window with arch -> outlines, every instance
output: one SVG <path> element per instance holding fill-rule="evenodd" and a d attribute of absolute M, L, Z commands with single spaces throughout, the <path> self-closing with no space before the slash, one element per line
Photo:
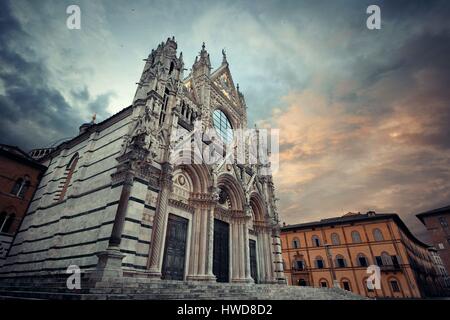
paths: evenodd
<path fill-rule="evenodd" d="M 397 279 L 395 278 L 391 278 L 389 282 L 390 282 L 390 285 L 393 292 L 401 292 L 401 288 L 399 283 Z"/>
<path fill-rule="evenodd" d="M 292 242 L 292 244 L 293 248 L 297 249 L 300 248 L 300 242 L 298 238 L 294 238 Z"/>
<path fill-rule="evenodd" d="M 302 271 L 305 270 L 305 263 L 303 259 L 296 259 L 294 262 L 293 268 L 296 270 Z"/>
<path fill-rule="evenodd" d="M 357 256 L 357 262 L 358 266 L 363 267 L 367 267 L 369 264 L 369 262 L 367 258 L 364 254 L 360 253 Z"/>
<path fill-rule="evenodd" d="M 336 267 L 341 268 L 345 268 L 347 265 L 345 257 L 339 254 L 336 257 Z"/>
<path fill-rule="evenodd" d="M 7 213 L 6 211 L 2 211 L 0 214 L 0 232 L 3 233 L 11 233 L 11 229 L 10 231 L 13 222 L 15 218 L 15 214 L 13 213 Z"/>
<path fill-rule="evenodd" d="M 320 287 L 327 288 L 328 286 L 328 282 L 327 280 L 322 278 L 322 279 L 319 280 L 319 283 Z"/>
<path fill-rule="evenodd" d="M 14 185 L 10 193 L 20 198 L 24 198 L 26 193 L 28 190 L 30 186 L 30 180 L 29 176 L 23 176 L 25 177 L 21 177 L 16 180 Z"/>
<path fill-rule="evenodd" d="M 339 245 L 341 244 L 339 235 L 336 233 L 332 233 L 331 236 L 331 240 L 333 245 Z"/>
<path fill-rule="evenodd" d="M 318 247 L 321 245 L 319 237 L 317 235 L 313 235 L 312 238 L 312 242 L 313 246 Z"/>
<path fill-rule="evenodd" d="M 357 231 L 353 231 L 351 232 L 352 242 L 355 243 L 361 243 L 361 237 L 359 232 Z"/>
<path fill-rule="evenodd" d="M 171 75 L 175 67 L 175 65 L 173 61 L 170 63 L 169 74 L 170 75 Z"/>
<path fill-rule="evenodd" d="M 76 153 L 71 159 L 67 165 L 64 174 L 64 180 L 63 178 L 64 183 L 61 183 L 62 187 L 56 195 L 55 200 L 59 201 L 63 200 L 66 194 L 68 188 L 71 182 L 72 177 L 78 161 L 79 157 L 78 153 Z"/>
<path fill-rule="evenodd" d="M 316 268 L 321 269 L 325 268 L 325 263 L 322 257 L 321 256 L 317 256 L 315 259 L 315 264 Z"/>
<path fill-rule="evenodd" d="M 351 286 L 350 281 L 346 278 L 342 278 L 341 281 L 341 286 L 344 290 L 349 291 L 351 291 Z"/>
<path fill-rule="evenodd" d="M 383 241 L 384 239 L 383 235 L 380 229 L 377 228 L 373 230 L 373 234 L 375 241 Z"/>
<path fill-rule="evenodd" d="M 381 255 L 382 266 L 383 265 L 392 265 L 393 263 L 392 264 L 392 259 L 390 255 L 386 252 L 382 252 Z"/>
<path fill-rule="evenodd" d="M 362 283 L 363 281 L 363 287 L 366 291 L 368 293 L 372 293 L 376 290 L 374 290 L 374 286 L 369 286 L 368 283 L 369 279 L 368 277 L 364 277 Z"/>
<path fill-rule="evenodd" d="M 216 109 L 213 113 L 213 121 L 214 129 L 215 127 L 217 133 L 223 142 L 227 144 L 231 142 L 233 139 L 233 133 L 232 128 L 233 130 L 231 123 L 226 115 L 222 110 L 218 109 Z"/>

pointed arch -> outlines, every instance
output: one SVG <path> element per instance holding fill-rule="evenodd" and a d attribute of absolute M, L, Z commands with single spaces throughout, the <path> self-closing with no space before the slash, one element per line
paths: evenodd
<path fill-rule="evenodd" d="M 218 176 L 217 185 L 220 189 L 225 190 L 228 194 L 230 201 L 231 205 L 231 209 L 238 210 L 244 210 L 245 199 L 245 195 L 244 191 L 241 186 L 238 182 L 235 177 L 228 173 L 223 173 Z"/>
<path fill-rule="evenodd" d="M 27 175 L 17 178 L 12 189 L 10 193 L 20 198 L 24 198 L 31 184 L 30 181 L 30 177 Z"/>
<path fill-rule="evenodd" d="M 267 209 L 265 205 L 265 202 L 261 195 L 257 192 L 255 191 L 250 194 L 250 205 L 252 209 L 252 211 L 254 215 L 254 220 L 257 221 L 264 221 L 267 213 Z"/>
<path fill-rule="evenodd" d="M 212 185 L 212 178 L 210 173 L 206 165 L 194 164 L 186 165 L 188 164 L 182 164 L 175 167 L 174 170 L 180 169 L 188 175 L 192 182 L 192 192 L 197 193 L 207 193 Z"/>

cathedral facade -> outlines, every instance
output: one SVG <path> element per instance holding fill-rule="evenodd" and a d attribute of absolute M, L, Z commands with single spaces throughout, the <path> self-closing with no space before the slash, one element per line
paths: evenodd
<path fill-rule="evenodd" d="M 237 139 L 237 130 L 247 128 L 247 109 L 243 95 L 233 81 L 225 53 L 220 67 L 213 70 L 204 44 L 188 75 L 184 75 L 185 65 L 174 38 L 170 38 L 158 46 L 147 58 L 132 105 L 99 123 L 88 123 L 81 126 L 79 135 L 63 143 L 43 158 L 42 162 L 47 168 L 0 271 L 0 277 L 32 276 L 65 273 L 69 266 L 75 266 L 94 279 L 100 280 L 128 276 L 140 276 L 160 279 L 252 283 L 285 283 L 279 234 L 280 229 L 270 165 L 236 160 L 205 161 L 202 151 L 216 145 L 229 146 Z M 202 134 L 200 140 L 193 137 L 196 130 L 203 132 L 211 129 L 218 139 Z M 234 154 L 234 148 L 219 149 L 222 156 Z"/>

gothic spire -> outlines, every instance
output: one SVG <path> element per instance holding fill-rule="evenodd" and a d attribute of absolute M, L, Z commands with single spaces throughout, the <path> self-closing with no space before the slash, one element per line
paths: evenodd
<path fill-rule="evenodd" d="M 227 61 L 225 49 L 226 48 L 222 49 L 222 55 L 223 57 L 222 64 L 226 64 L 228 63 Z"/>

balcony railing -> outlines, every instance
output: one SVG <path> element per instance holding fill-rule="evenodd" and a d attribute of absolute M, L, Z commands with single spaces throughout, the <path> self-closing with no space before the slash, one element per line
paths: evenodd
<path fill-rule="evenodd" d="M 379 266 L 381 271 L 399 271 L 401 270 L 401 266 L 400 265 L 396 265 L 392 264 L 393 265 L 383 265 Z"/>

